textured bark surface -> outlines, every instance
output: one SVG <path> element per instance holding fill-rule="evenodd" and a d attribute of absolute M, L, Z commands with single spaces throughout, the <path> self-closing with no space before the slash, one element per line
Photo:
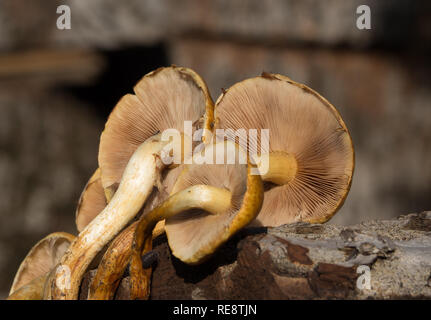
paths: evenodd
<path fill-rule="evenodd" d="M 151 299 L 368 299 L 394 299 L 398 298 L 431 299 L 431 211 L 418 214 L 409 214 L 394 220 L 372 221 L 348 227 L 329 225 L 316 225 L 300 223 L 273 228 L 251 229 L 244 230 L 220 249 L 211 259 L 199 266 L 187 266 L 171 255 L 164 236 L 156 239 L 154 248 L 160 257 L 154 270 L 151 289 Z M 362 274 L 356 269 L 362 265 L 369 266 L 371 289 L 359 289 L 357 285 L 358 277 Z M 128 276 L 122 280 L 115 299 L 128 299 Z M 85 296 L 86 288 L 94 270 L 87 274 L 82 288 L 81 297 Z"/>

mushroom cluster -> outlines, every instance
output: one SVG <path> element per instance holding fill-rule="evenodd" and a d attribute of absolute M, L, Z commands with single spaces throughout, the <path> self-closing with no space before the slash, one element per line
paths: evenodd
<path fill-rule="evenodd" d="M 264 73 L 260 76 L 242 81 L 224 91 L 215 104 L 203 79 L 191 69 L 172 66 L 158 69 L 144 76 L 134 87 L 134 94 L 127 94 L 119 101 L 111 113 L 100 138 L 98 161 L 99 165 L 82 192 L 76 212 L 77 237 L 64 233 L 54 233 L 40 241 L 25 258 L 16 275 L 8 299 L 78 299 L 82 279 L 89 268 L 98 268 L 90 282 L 87 299 L 96 300 L 113 299 L 119 283 L 127 270 L 130 276 L 129 287 L 130 299 L 148 299 L 150 292 L 151 264 L 145 263 L 144 258 L 151 256 L 153 238 L 165 232 L 173 255 L 187 264 L 198 264 L 204 261 L 239 230 L 248 225 L 274 226 L 301 221 L 319 223 L 329 220 L 342 205 L 350 188 L 354 166 L 354 154 L 352 142 L 347 128 L 336 109 L 324 98 L 310 88 L 281 75 Z M 265 131 L 269 133 L 266 137 L 252 133 Z"/>

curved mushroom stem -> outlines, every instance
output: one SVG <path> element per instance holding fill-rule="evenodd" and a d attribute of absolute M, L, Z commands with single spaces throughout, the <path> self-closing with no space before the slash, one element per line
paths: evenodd
<path fill-rule="evenodd" d="M 142 265 L 141 256 L 151 250 L 152 232 L 158 221 L 169 218 L 191 209 L 201 209 L 213 214 L 219 214 L 225 212 L 231 207 L 232 195 L 229 190 L 206 185 L 196 185 L 178 192 L 171 196 L 159 206 L 141 218 L 136 229 L 132 248 L 132 252 L 130 264 L 130 298 L 134 300 L 137 299 L 147 299 L 149 295 L 149 281 L 151 274 L 151 268 L 144 269 Z"/>
<path fill-rule="evenodd" d="M 288 183 L 294 179 L 296 175 L 298 168 L 297 161 L 293 155 L 282 151 L 275 151 L 266 156 L 261 156 L 261 161 L 259 165 L 259 170 L 264 173 L 261 176 L 263 181 L 269 181 L 278 185 L 283 185 Z"/>
<path fill-rule="evenodd" d="M 160 155 L 163 148 L 168 145 L 170 141 L 160 141 L 160 135 L 148 139 L 138 148 L 130 159 L 122 177 L 120 185 L 107 206 L 79 235 L 76 240 L 72 243 L 56 269 L 57 271 L 52 273 L 47 283 L 49 287 L 44 296 L 48 299 L 77 299 L 81 281 L 86 269 L 96 255 L 130 220 L 134 218 L 143 205 L 156 182 L 164 165 Z M 64 277 L 64 272 L 69 273 L 70 282 L 64 285 L 57 285 L 58 279 Z"/>
<path fill-rule="evenodd" d="M 130 260 L 131 248 L 135 231 L 138 222 L 136 221 L 121 232 L 112 242 L 106 251 L 97 269 L 96 274 L 90 283 L 87 300 L 108 300 L 113 299 L 116 290 L 120 282 L 120 280 Z"/>
<path fill-rule="evenodd" d="M 30 282 L 17 290 L 6 299 L 7 300 L 43 300 L 43 295 L 45 283 L 49 273 L 48 273 L 34 279 Z"/>

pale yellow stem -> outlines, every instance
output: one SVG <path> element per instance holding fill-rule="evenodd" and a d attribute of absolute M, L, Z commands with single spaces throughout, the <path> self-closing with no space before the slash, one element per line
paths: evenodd
<path fill-rule="evenodd" d="M 177 214 L 177 213 L 192 209 L 201 209 L 213 214 L 219 214 L 228 210 L 231 205 L 232 194 L 229 190 L 206 185 L 195 185 L 176 193 L 171 196 L 157 208 L 148 214 L 145 219 L 158 221 L 161 219 L 166 219 Z"/>
<path fill-rule="evenodd" d="M 277 152 L 272 152 L 268 155 L 261 156 L 261 161 L 259 165 L 259 169 L 262 173 L 261 177 L 263 181 L 268 181 L 274 183 L 278 185 L 282 185 L 287 184 L 295 178 L 298 168 L 297 161 L 293 155 L 282 151 L 275 151 Z"/>
<path fill-rule="evenodd" d="M 157 222 L 174 216 L 179 213 L 192 209 L 201 209 L 213 214 L 219 214 L 227 211 L 231 206 L 232 195 L 229 190 L 206 185 L 195 185 L 181 191 L 177 192 L 169 197 L 161 204 L 140 219 L 136 234 L 145 234 L 152 231 Z"/>

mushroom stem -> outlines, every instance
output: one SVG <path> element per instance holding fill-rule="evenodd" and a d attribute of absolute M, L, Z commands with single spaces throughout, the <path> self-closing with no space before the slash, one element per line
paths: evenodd
<path fill-rule="evenodd" d="M 49 273 L 40 276 L 34 279 L 30 282 L 17 290 L 5 300 L 42 300 L 43 296 L 44 286 Z"/>
<path fill-rule="evenodd" d="M 113 299 L 123 274 L 130 260 L 131 248 L 135 230 L 138 222 L 136 221 L 121 232 L 112 242 L 106 251 L 98 267 L 95 275 L 90 284 L 87 299 L 90 300 L 108 300 Z"/>
<path fill-rule="evenodd" d="M 262 171 L 268 170 L 261 175 L 263 181 L 268 181 L 274 183 L 278 185 L 283 185 L 287 184 L 295 178 L 298 168 L 297 161 L 293 155 L 282 151 L 275 151 L 266 156 L 262 156 L 259 168 Z"/>
<path fill-rule="evenodd" d="M 70 283 L 64 286 L 57 286 L 57 279 L 64 275 L 60 272 L 53 272 L 48 282 L 47 299 L 77 299 L 80 285 L 83 276 L 88 266 L 99 251 L 121 230 L 125 227 L 128 222 L 136 216 L 159 178 L 160 172 L 165 166 L 160 156 L 162 149 L 168 145 L 169 141 L 160 141 L 160 136 L 158 135 L 150 138 L 140 145 L 128 162 L 122 177 L 121 183 L 109 203 L 101 213 L 84 229 L 70 246 L 56 270 L 70 272 Z"/>
<path fill-rule="evenodd" d="M 132 247 L 129 269 L 130 278 L 129 289 L 129 299 L 134 300 L 148 300 L 150 293 L 151 278 L 152 270 L 152 266 L 145 268 L 142 263 L 141 257 L 152 250 L 152 240 L 151 231 L 149 231 L 150 235 L 148 232 L 146 237 L 142 239 L 142 243 L 138 248 L 134 240 Z M 136 238 L 136 231 L 135 236 Z"/>
<path fill-rule="evenodd" d="M 152 232 L 153 226 L 152 225 L 163 219 L 167 219 L 179 213 L 192 209 L 201 209 L 213 214 L 217 214 L 222 213 L 229 209 L 231 205 L 232 194 L 229 190 L 206 185 L 195 185 L 178 192 L 172 195 L 161 204 L 146 215 L 141 218 L 144 221 L 139 224 L 136 233 L 144 230 L 140 229 L 143 223 L 147 223 L 150 227 Z"/>

